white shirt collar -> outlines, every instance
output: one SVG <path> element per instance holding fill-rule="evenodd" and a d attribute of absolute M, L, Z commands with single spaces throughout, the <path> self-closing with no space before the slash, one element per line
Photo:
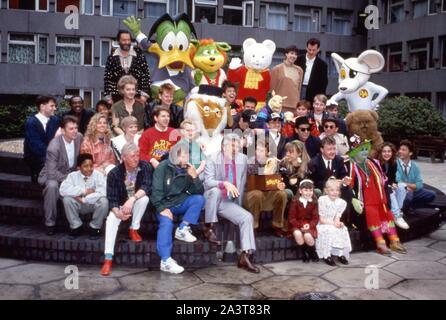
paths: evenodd
<path fill-rule="evenodd" d="M 404 168 L 405 167 L 405 163 L 400 159 L 399 160 L 400 162 L 402 167 Z M 407 168 L 410 169 L 411 167 L 411 160 L 409 160 L 409 162 L 407 164 Z"/>
<path fill-rule="evenodd" d="M 63 139 L 65 145 L 70 146 L 72 146 L 74 142 L 74 140 L 73 140 L 70 142 L 66 141 L 65 137 L 62 135 L 62 139 Z"/>
<path fill-rule="evenodd" d="M 309 55 L 306 55 L 306 61 L 312 63 L 315 61 L 316 57 L 316 55 L 313 59 L 309 59 L 308 56 Z"/>
<path fill-rule="evenodd" d="M 46 125 L 50 118 L 46 116 L 39 112 L 35 115 L 37 119 L 41 122 L 45 130 Z"/>
<path fill-rule="evenodd" d="M 137 55 L 136 51 L 134 49 L 132 45 L 129 51 L 129 55 L 132 56 L 136 57 Z M 117 55 L 122 56 L 121 51 L 122 53 L 121 48 L 116 48 L 113 54 L 115 56 Z"/>
<path fill-rule="evenodd" d="M 166 132 L 167 131 L 169 127 L 165 127 L 167 128 L 163 130 L 155 123 L 155 127 L 157 131 L 162 132 Z"/>
<path fill-rule="evenodd" d="M 299 200 L 303 205 L 305 209 L 306 207 L 308 204 L 308 203 L 312 202 L 311 198 L 310 200 L 308 200 L 301 196 L 299 199 Z"/>

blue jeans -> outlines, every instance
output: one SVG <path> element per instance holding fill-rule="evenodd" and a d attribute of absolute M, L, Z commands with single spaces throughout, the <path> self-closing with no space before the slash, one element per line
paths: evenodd
<path fill-rule="evenodd" d="M 203 195 L 190 195 L 179 205 L 169 208 L 174 216 L 178 216 L 183 215 L 183 221 L 193 224 L 197 224 L 201 211 L 203 208 L 205 203 L 205 199 Z M 157 251 L 162 260 L 165 261 L 170 257 L 173 245 L 173 228 L 174 222 L 167 217 L 161 215 L 158 211 L 156 215 L 159 221 L 159 226 L 157 234 Z"/>
<path fill-rule="evenodd" d="M 413 192 L 408 192 L 405 201 L 407 201 L 409 206 L 413 208 L 419 208 L 423 207 L 428 203 L 434 200 L 436 196 L 436 195 L 433 191 L 425 189 L 424 187 Z"/>

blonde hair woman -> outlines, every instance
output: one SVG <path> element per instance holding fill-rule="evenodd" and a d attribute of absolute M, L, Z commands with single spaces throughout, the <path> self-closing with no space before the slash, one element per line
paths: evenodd
<path fill-rule="evenodd" d="M 134 77 L 130 75 L 125 76 L 121 77 L 117 84 L 119 92 L 124 99 L 117 101 L 112 107 L 112 127 L 115 134 L 116 135 L 124 134 L 121 124 L 122 119 L 128 116 L 134 116 L 138 121 L 138 131 L 144 130 L 144 106 L 135 100 L 137 81 Z"/>
<path fill-rule="evenodd" d="M 94 169 L 106 175 L 114 166 L 117 162 L 111 147 L 111 131 L 106 116 L 102 114 L 95 114 L 91 119 L 87 128 L 83 141 L 82 141 L 80 153 L 88 153 L 93 155 Z"/>
<path fill-rule="evenodd" d="M 111 139 L 111 145 L 118 161 L 121 161 L 121 154 L 123 146 L 127 143 L 132 142 L 136 145 L 138 145 L 139 138 L 142 136 L 138 132 L 138 122 L 136 118 L 132 116 L 128 116 L 123 118 L 121 122 L 121 126 L 125 133 Z"/>
<path fill-rule="evenodd" d="M 298 140 L 293 140 L 295 141 L 290 142 L 285 145 L 285 149 L 286 153 L 280 165 L 280 171 L 284 177 L 284 181 L 286 185 L 286 191 L 290 200 L 297 192 L 300 181 L 308 176 L 308 163 L 310 162 L 310 158 L 306 150 L 304 143 Z"/>

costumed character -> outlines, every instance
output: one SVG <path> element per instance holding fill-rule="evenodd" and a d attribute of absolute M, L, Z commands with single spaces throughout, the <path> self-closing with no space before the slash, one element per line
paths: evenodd
<path fill-rule="evenodd" d="M 295 133 L 295 118 L 293 113 L 289 111 L 288 111 L 284 113 L 284 124 L 282 130 L 282 135 L 290 139 L 294 137 Z"/>
<path fill-rule="evenodd" d="M 266 125 L 269 117 L 272 113 L 276 113 L 280 115 L 282 120 L 283 118 L 284 120 L 284 115 L 282 111 L 283 103 L 283 102 L 287 97 L 283 97 L 279 95 L 277 95 L 273 90 L 272 92 L 272 96 L 266 105 L 259 111 L 258 111 L 256 123 L 256 127 L 259 128 L 266 129 L 267 127 Z"/>
<path fill-rule="evenodd" d="M 174 103 L 180 105 L 191 89 L 195 86 L 191 76 L 191 71 L 194 67 L 190 57 L 194 47 L 191 43 L 191 39 L 192 35 L 196 36 L 195 30 L 187 14 L 183 13 L 173 18 L 167 13 L 156 20 L 147 36 L 141 32 L 141 21 L 132 16 L 125 19 L 123 22 L 130 30 L 143 50 L 155 55 L 158 61 L 157 66 L 152 73 L 151 97 L 158 97 L 159 87 L 164 83 L 170 83 L 175 86 L 174 99 Z M 155 43 L 149 41 L 155 34 Z"/>
<path fill-rule="evenodd" d="M 357 110 L 348 114 L 345 120 L 350 135 L 356 135 L 360 137 L 362 142 L 367 139 L 371 141 L 372 148 L 370 156 L 374 158 L 377 156 L 379 146 L 384 142 L 382 138 L 381 134 L 378 130 L 378 116 L 377 112 L 369 110 Z"/>
<path fill-rule="evenodd" d="M 243 42 L 244 62 L 244 66 L 241 62 L 240 58 L 233 58 L 229 64 L 228 75 L 228 80 L 234 83 L 238 83 L 237 103 L 241 105 L 244 98 L 248 96 L 254 97 L 258 102 L 256 111 L 260 110 L 265 104 L 266 98 L 270 88 L 270 82 L 271 78 L 269 69 L 276 46 L 274 42 L 270 40 L 266 40 L 261 43 L 257 43 L 255 39 L 249 38 Z"/>
<path fill-rule="evenodd" d="M 371 233 L 376 243 L 377 252 L 384 255 L 391 255 L 391 250 L 401 253 L 406 253 L 406 250 L 401 243 L 397 233 L 392 212 L 389 208 L 385 188 L 387 179 L 378 161 L 368 157 L 372 146 L 370 141 L 366 140 L 362 143 L 358 145 L 361 141 L 359 137 L 355 136 L 352 140 L 353 149 L 348 154 L 350 159 L 349 164 L 350 175 L 352 179 L 352 183 L 354 198 L 352 202 L 354 209 L 359 215 L 354 219 L 360 227 L 364 224 L 364 218 L 366 227 Z M 384 238 L 384 234 L 387 234 L 391 245 L 388 247 Z"/>
<path fill-rule="evenodd" d="M 207 156 L 220 150 L 223 135 L 222 131 L 227 127 L 231 128 L 233 124 L 233 119 L 230 113 L 230 106 L 227 104 L 226 99 L 221 97 L 222 93 L 222 88 L 205 85 L 200 85 L 197 93 L 192 93 L 189 97 L 185 104 L 184 118 L 190 119 L 196 123 L 200 136 L 197 140 L 201 144 L 203 152 Z"/>
<path fill-rule="evenodd" d="M 388 93 L 387 89 L 372 82 L 368 81 L 372 74 L 381 71 L 385 64 L 385 60 L 381 53 L 375 50 L 366 50 L 360 54 L 358 58 L 352 58 L 344 59 L 336 53 L 331 54 L 336 68 L 339 74 L 339 84 L 338 88 L 339 92 L 334 95 L 327 101 L 327 105 L 334 104 L 338 104 L 338 101 L 345 99 L 347 103 L 349 111 L 362 110 L 375 110 L 379 108 L 378 104 L 385 98 Z"/>
<path fill-rule="evenodd" d="M 192 53 L 192 61 L 196 69 L 193 70 L 191 75 L 196 86 L 202 84 L 220 87 L 227 78 L 226 74 L 222 68 L 227 63 L 227 51 L 231 50 L 231 46 L 225 42 L 216 42 L 212 39 L 203 39 L 199 40 L 193 39 L 192 42 L 196 49 Z"/>

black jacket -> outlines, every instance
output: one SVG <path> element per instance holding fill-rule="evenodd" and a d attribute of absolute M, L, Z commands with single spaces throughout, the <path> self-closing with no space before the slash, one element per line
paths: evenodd
<path fill-rule="evenodd" d="M 184 119 L 183 108 L 175 104 L 171 104 L 169 110 L 170 108 L 170 118 L 169 127 L 174 128 L 179 128 L 181 123 Z M 149 103 L 146 103 L 144 114 L 144 128 L 146 129 L 154 126 L 155 122 L 154 118 L 152 114 L 156 106 L 160 105 L 160 102 L 158 100 L 154 100 Z"/>
<path fill-rule="evenodd" d="M 312 158 L 309 164 L 310 178 L 314 182 L 315 188 L 323 190 L 326 182 L 330 176 L 328 176 L 324 161 L 321 154 L 319 154 Z M 344 159 L 337 155 L 332 161 L 331 165 L 333 174 L 332 175 L 338 179 L 342 179 L 348 175 L 347 169 L 344 163 Z"/>
<path fill-rule="evenodd" d="M 327 65 L 322 59 L 317 56 L 314 62 L 312 70 L 310 76 L 306 93 L 306 97 L 305 100 L 312 102 L 315 95 L 320 94 L 325 94 L 328 82 L 328 70 Z M 306 54 L 305 54 L 298 57 L 295 64 L 301 67 L 305 74 L 306 68 Z"/>
<path fill-rule="evenodd" d="M 114 101 L 116 102 L 122 98 L 118 91 L 117 84 L 120 78 L 125 75 L 132 75 L 138 81 L 137 86 L 137 90 L 141 90 L 149 94 L 150 94 L 150 86 L 151 82 L 150 77 L 149 68 L 144 55 L 141 49 L 133 47 L 137 54 L 132 60 L 128 73 L 122 68 L 119 55 L 110 54 L 107 60 L 104 76 L 104 95 L 112 95 Z"/>

